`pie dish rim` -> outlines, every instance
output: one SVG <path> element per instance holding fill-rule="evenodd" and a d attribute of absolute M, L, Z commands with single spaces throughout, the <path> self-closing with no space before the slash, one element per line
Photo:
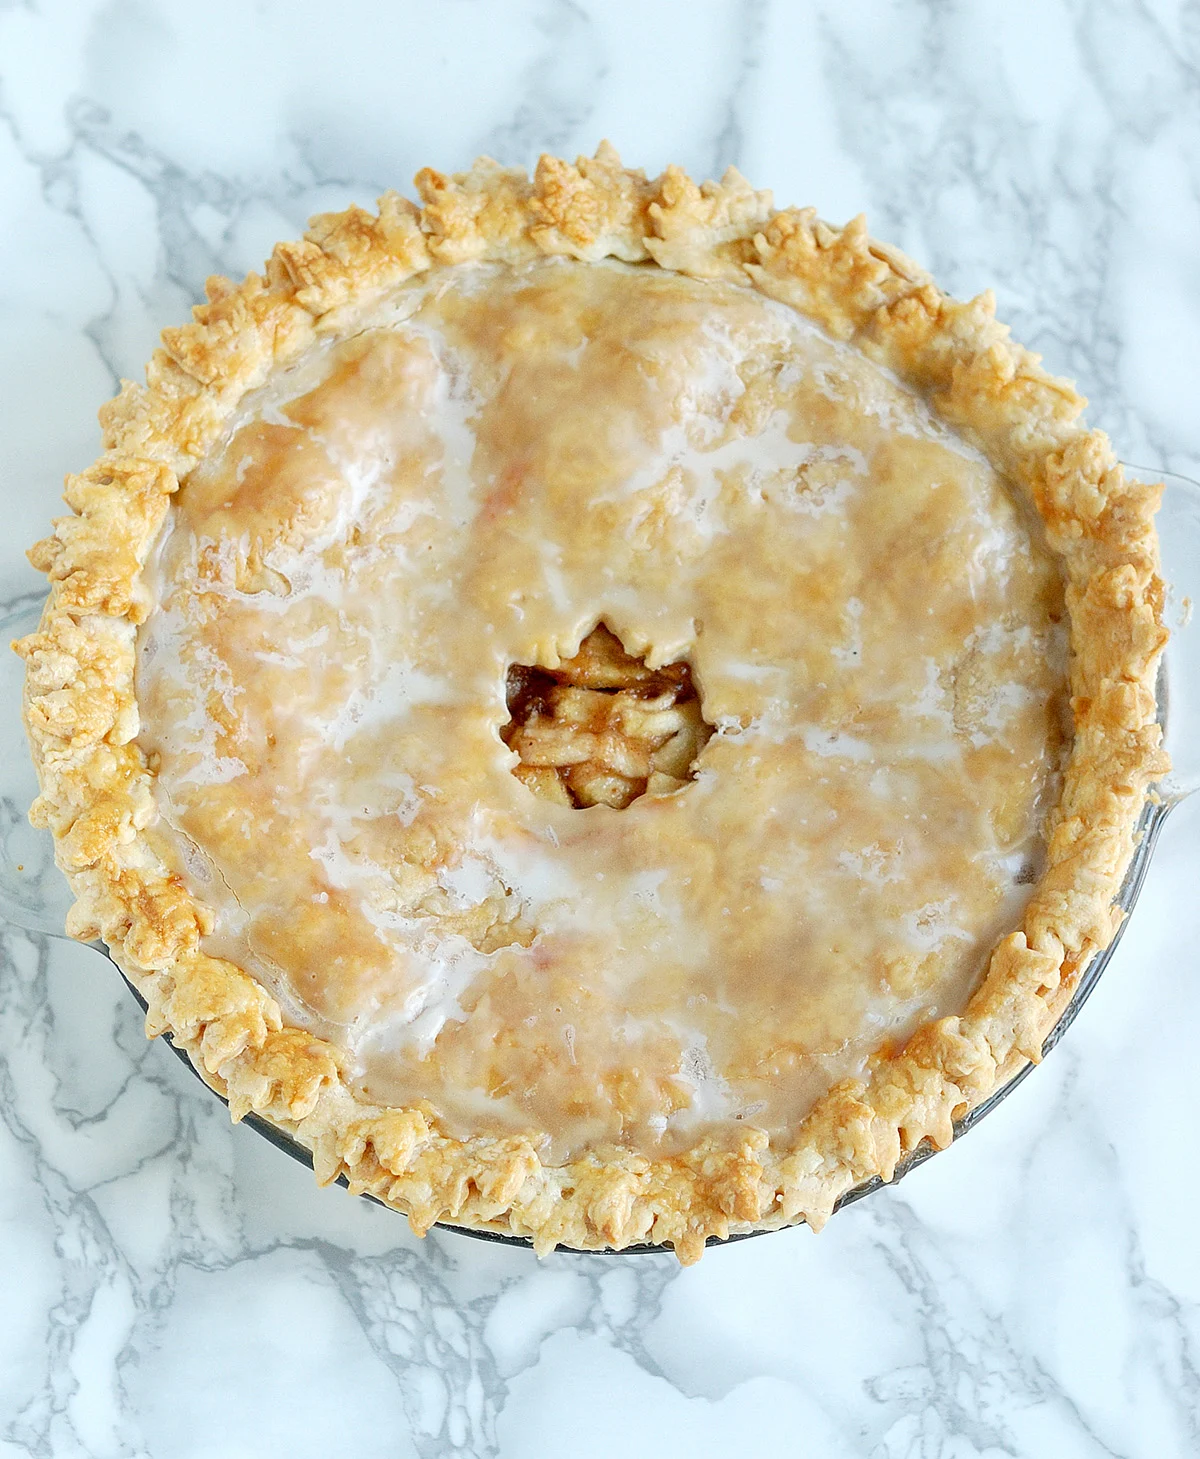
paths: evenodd
<path fill-rule="evenodd" d="M 1060 1042 L 1095 989 L 1119 943 L 1142 888 L 1164 819 L 1179 801 L 1171 798 L 1145 804 L 1141 837 L 1121 888 L 1120 902 L 1125 915 L 1112 941 L 1097 953 L 1080 978 L 1071 997 L 1043 1044 L 1042 1058 Z M 875 1176 L 843 1193 L 835 1203 L 835 1212 L 899 1181 L 941 1151 L 926 1142 L 903 1154 L 889 1182 Z M 954 1123 L 953 1142 L 957 1142 L 1019 1086 L 1036 1065 L 1026 1060 L 1014 1074 Z M 240 1121 L 273 1146 L 311 1171 L 313 1167 L 312 1153 L 270 1121 L 251 1112 Z M 532 1250 L 532 1239 L 485 1226 L 467 1227 L 440 1220 L 434 1226 L 448 1233 Z M 621 1248 L 603 1246 L 588 1248 L 558 1247 L 569 1255 L 657 1255 L 671 1249 L 660 1244 L 642 1242 Z M 760 1226 L 746 1229 L 731 1228 L 724 1236 L 707 1236 L 705 1248 L 733 1243 L 789 1228 Z M 194 1077 L 219 1098 L 223 1098 L 203 1076 L 185 1049 L 167 1038 L 166 1043 Z M 148 1005 L 114 961 L 125 986 L 145 1014 Z M 361 1192 L 362 1197 L 394 1210 L 367 1191 Z M 346 1177 L 335 1177 L 335 1181 L 348 1188 Z"/>

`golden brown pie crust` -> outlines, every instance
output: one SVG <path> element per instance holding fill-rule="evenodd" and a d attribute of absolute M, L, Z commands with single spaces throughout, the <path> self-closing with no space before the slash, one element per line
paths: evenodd
<path fill-rule="evenodd" d="M 946 297 L 910 259 L 868 238 L 862 218 L 836 230 L 807 210 L 775 210 L 735 172 L 698 188 L 676 167 L 650 181 L 602 145 L 594 159 L 541 159 L 533 178 L 483 159 L 466 175 L 418 174 L 423 209 L 392 193 L 381 198 L 377 218 L 357 208 L 315 219 L 303 241 L 277 246 L 262 277 L 212 281 L 192 324 L 165 332 L 141 386 L 130 384 L 101 413 L 106 452 L 89 470 L 67 479 L 68 515 L 29 556 L 52 582 L 40 630 L 16 646 L 28 664 L 25 716 L 42 789 L 31 819 L 50 828 L 77 900 L 67 926 L 74 937 L 102 939 L 149 1004 L 148 1033 L 169 1032 L 238 1118 L 253 1109 L 312 1150 L 318 1180 L 341 1176 L 406 1213 L 419 1234 L 440 1220 L 532 1237 L 538 1250 L 670 1242 L 684 1262 L 698 1259 L 706 1237 L 803 1221 L 818 1229 L 843 1193 L 874 1175 L 889 1179 L 901 1155 L 926 1139 L 945 1147 L 955 1120 L 1039 1053 L 1089 959 L 1110 941 L 1122 915 L 1112 905 L 1131 855 L 1148 784 L 1166 771 L 1153 685 L 1165 634 L 1153 517 L 1160 488 L 1126 480 L 1105 435 L 1082 426 L 1083 399 L 1007 336 L 988 293 L 965 304 Z M 429 1105 L 380 1109 L 351 1092 L 337 1046 L 283 1022 L 277 1001 L 245 971 L 199 950 L 213 916 L 156 856 L 141 833 L 154 818 L 153 771 L 136 740 L 135 637 L 153 602 L 142 575 L 179 482 L 211 451 L 241 400 L 367 301 L 419 274 L 470 260 L 519 262 L 552 256 L 646 262 L 692 277 L 748 283 L 856 347 L 917 391 L 1034 503 L 1063 574 L 1070 622 L 1073 740 L 1060 802 L 1047 824 L 1047 867 L 1018 928 L 997 945 L 980 986 L 961 1014 L 925 1024 L 895 1056 L 828 1090 L 781 1149 L 750 1128 L 735 1150 L 706 1139 L 670 1160 L 636 1154 L 548 1167 L 528 1136 L 449 1138 Z"/>

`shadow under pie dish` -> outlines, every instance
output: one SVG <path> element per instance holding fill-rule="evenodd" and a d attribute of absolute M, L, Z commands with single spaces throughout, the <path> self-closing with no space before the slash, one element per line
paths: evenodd
<path fill-rule="evenodd" d="M 237 1116 L 255 1111 L 312 1151 L 315 1169 L 404 1210 L 420 1233 L 439 1219 L 583 1249 L 660 1242 L 694 1261 L 709 1236 L 826 1219 L 838 1198 L 925 1141 L 948 1144 L 953 1123 L 1038 1054 L 1090 959 L 1110 942 L 1148 785 L 1165 771 L 1153 684 L 1165 636 L 1153 514 L 1159 489 L 1126 479 L 1104 435 L 1083 426 L 1081 398 L 1008 338 L 987 297 L 959 304 L 857 221 L 840 230 L 755 192 L 735 173 L 698 188 L 675 168 L 650 181 L 601 147 L 595 159 L 417 177 L 423 208 L 389 193 L 378 209 L 324 216 L 241 286 L 214 279 L 192 325 L 166 332 L 146 375 L 102 411 L 106 454 L 66 487 L 71 514 L 30 555 L 52 582 L 40 630 L 24 640 L 27 724 L 42 788 L 33 817 L 50 828 L 77 900 L 68 929 L 103 941 L 148 1005 L 148 1030 L 170 1033 Z"/>

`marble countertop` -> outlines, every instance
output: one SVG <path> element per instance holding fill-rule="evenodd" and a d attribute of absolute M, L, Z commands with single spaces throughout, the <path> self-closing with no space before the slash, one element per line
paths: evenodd
<path fill-rule="evenodd" d="M 0 931 L 0 1456 L 174 1459 L 405 1455 L 666 1459 L 754 1450 L 829 1459 L 1188 1457 L 1200 1452 L 1200 1284 L 1190 1088 L 1200 1010 L 1200 804 L 1189 802 L 1169 820 L 1144 896 L 1118 953 L 1068 1038 L 994 1115 L 900 1186 L 843 1211 L 818 1238 L 803 1228 L 716 1250 L 687 1272 L 665 1257 L 534 1256 L 442 1233 L 418 1242 L 400 1216 L 314 1185 L 309 1174 L 228 1116 L 162 1046 L 144 1042 L 139 1013 L 112 969 L 91 950 Z M 421 164 L 457 169 L 481 152 L 527 164 L 544 148 L 572 155 L 608 135 L 629 161 L 655 171 L 672 159 L 707 177 L 734 162 L 758 185 L 840 221 L 859 211 L 961 296 L 992 284 L 1015 334 L 1080 383 L 1126 459 L 1199 474 L 1200 6 L 1193 0 L 862 0 L 846 3 L 589 0 L 291 3 L 280 0 L 0 0 L 0 607 L 36 599 L 40 582 L 21 556 L 57 508 L 63 472 L 88 464 L 99 446 L 94 412 L 123 376 L 138 376 L 162 326 L 182 321 L 210 272 L 243 273 L 314 213 L 405 185 Z M 0 760 L 24 755 L 10 692 L 0 706 Z"/>

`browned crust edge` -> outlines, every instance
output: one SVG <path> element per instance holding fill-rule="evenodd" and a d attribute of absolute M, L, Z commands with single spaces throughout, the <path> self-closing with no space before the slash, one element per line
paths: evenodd
<path fill-rule="evenodd" d="M 101 412 L 105 453 L 65 487 L 70 514 L 29 555 L 52 583 L 40 629 L 15 645 L 27 664 L 25 719 L 42 789 L 30 819 L 54 832 L 57 859 L 77 898 L 67 929 L 81 939 L 101 937 L 148 1002 L 147 1033 L 170 1032 L 239 1118 L 253 1109 L 312 1150 L 319 1181 L 341 1176 L 406 1213 L 419 1234 L 441 1219 L 531 1237 L 538 1250 L 667 1242 L 689 1263 L 710 1236 L 801 1221 L 819 1229 L 842 1194 L 873 1175 L 890 1178 L 901 1155 L 925 1139 L 945 1147 L 954 1121 L 1039 1051 L 1089 959 L 1112 939 L 1121 915 L 1112 905 L 1131 856 L 1147 786 L 1166 771 L 1153 687 L 1165 636 L 1154 519 L 1160 488 L 1126 480 L 1105 434 L 1083 426 L 1081 397 L 1008 337 L 988 293 L 964 304 L 947 296 L 902 253 L 869 239 L 862 218 L 834 229 L 808 209 L 777 211 L 735 171 L 699 187 L 676 167 L 649 181 L 603 144 L 593 159 L 540 158 L 533 178 L 485 159 L 461 176 L 422 171 L 415 180 L 424 208 L 388 192 L 375 216 L 358 208 L 315 218 L 302 241 L 277 245 L 264 271 L 239 285 L 213 277 L 191 324 L 164 332 L 143 386 L 130 383 Z M 141 575 L 179 483 L 214 445 L 242 396 L 386 291 L 422 272 L 473 259 L 518 260 L 542 255 L 646 261 L 698 278 L 739 280 L 792 307 L 899 374 L 1030 496 L 1062 565 L 1071 626 L 1074 745 L 1049 831 L 1048 867 L 1019 929 L 1000 941 L 965 1012 L 924 1025 L 901 1052 L 827 1092 L 782 1150 L 751 1129 L 734 1152 L 702 1143 L 678 1158 L 655 1162 L 638 1155 L 548 1168 L 529 1138 L 447 1138 L 430 1108 L 386 1109 L 364 1104 L 343 1081 L 338 1048 L 284 1022 L 275 999 L 243 970 L 199 951 L 212 916 L 155 857 L 139 832 L 154 819 L 153 776 L 139 747 L 133 664 L 136 630 L 152 606 Z"/>

